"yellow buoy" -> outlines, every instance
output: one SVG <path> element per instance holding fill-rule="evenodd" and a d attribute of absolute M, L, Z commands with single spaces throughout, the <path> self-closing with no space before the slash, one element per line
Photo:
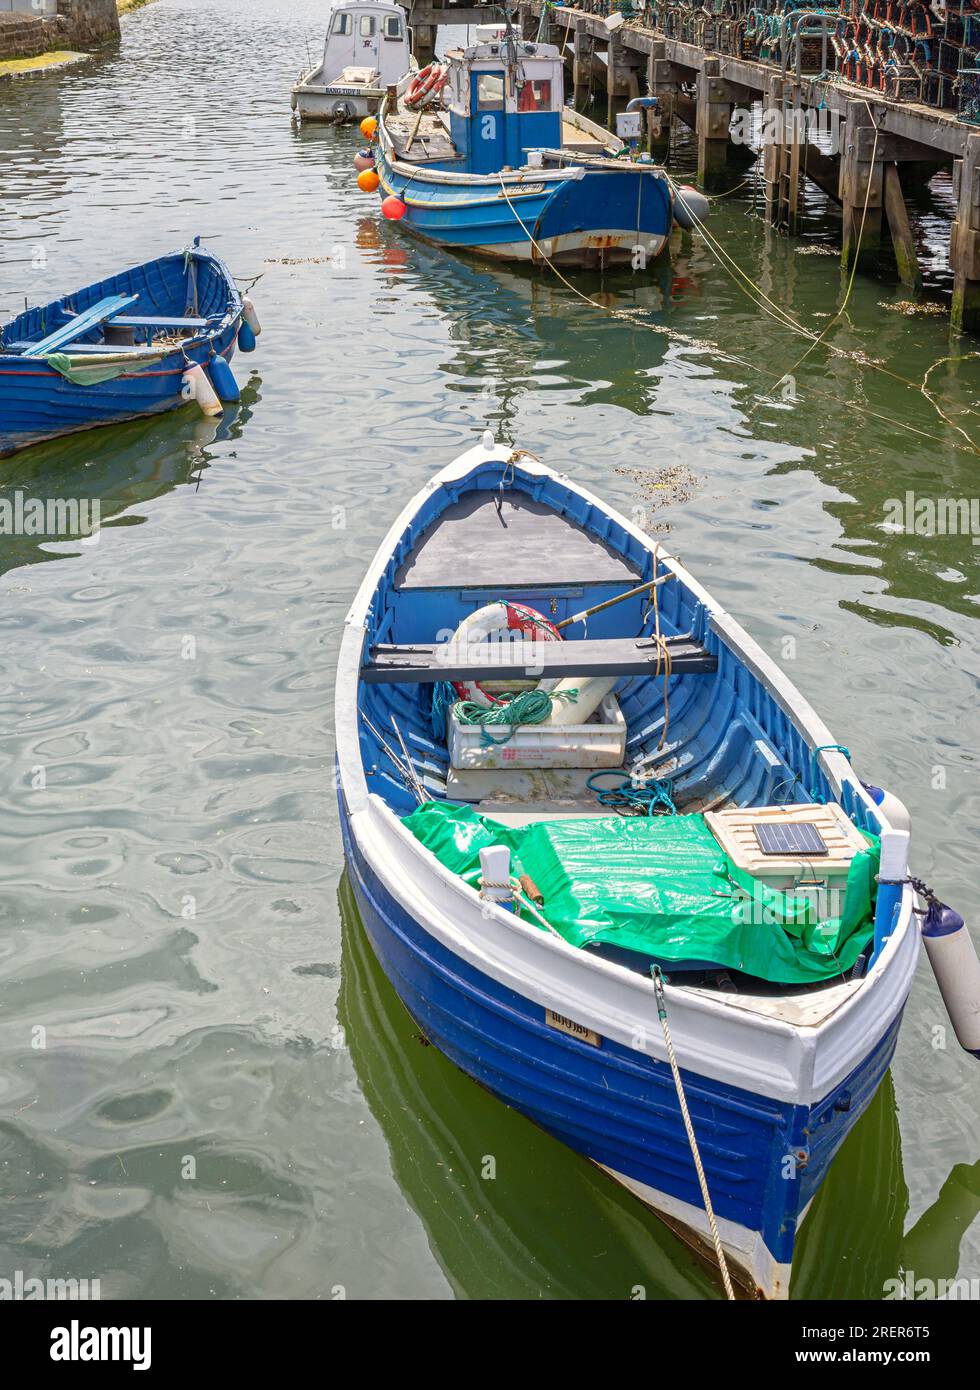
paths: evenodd
<path fill-rule="evenodd" d="M 372 116 L 366 116 L 360 123 L 359 130 L 366 140 L 372 140 L 377 130 L 377 120 Z"/>
<path fill-rule="evenodd" d="M 373 168 L 361 170 L 357 177 L 357 183 L 362 192 L 373 192 L 378 188 L 380 181 L 379 177 Z"/>

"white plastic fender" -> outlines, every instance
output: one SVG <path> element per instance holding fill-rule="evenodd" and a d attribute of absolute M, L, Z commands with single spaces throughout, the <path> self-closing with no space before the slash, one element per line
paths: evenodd
<path fill-rule="evenodd" d="M 882 799 L 878 804 L 884 817 L 892 828 L 908 832 L 911 830 L 911 816 L 906 806 L 893 794 L 884 789 Z"/>
<path fill-rule="evenodd" d="M 673 200 L 673 221 L 684 230 L 694 230 L 697 221 L 704 222 L 709 215 L 710 205 L 708 198 L 698 190 L 688 185 L 678 185 Z"/>
<path fill-rule="evenodd" d="M 577 692 L 575 700 L 554 701 L 550 715 L 544 724 L 552 726 L 580 725 L 585 724 L 619 680 L 619 676 L 563 677 L 552 690 L 552 695 L 573 691 Z"/>
<path fill-rule="evenodd" d="M 247 295 L 243 299 L 243 312 L 242 317 L 252 330 L 256 338 L 262 333 L 260 322 L 253 302 Z"/>
<path fill-rule="evenodd" d="M 952 921 L 960 923 L 949 930 L 939 929 L 934 935 L 930 930 L 928 920 L 923 928 L 922 936 L 929 960 L 958 1041 L 965 1050 L 980 1056 L 980 961 L 968 930 L 962 919 L 955 916 Z"/>
<path fill-rule="evenodd" d="M 223 414 L 223 408 L 201 364 L 195 364 L 185 371 L 182 378 L 181 396 L 186 401 L 195 400 L 205 415 L 214 416 Z"/>

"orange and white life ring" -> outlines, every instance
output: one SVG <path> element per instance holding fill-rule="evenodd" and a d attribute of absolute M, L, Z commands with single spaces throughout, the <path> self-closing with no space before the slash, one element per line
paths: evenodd
<path fill-rule="evenodd" d="M 438 63 L 432 63 L 423 68 L 413 79 L 404 98 L 404 105 L 411 107 L 415 106 L 427 96 L 436 95 L 448 81 L 448 70 Z"/>
<path fill-rule="evenodd" d="M 503 639 L 507 633 L 518 632 L 531 639 L 545 641 L 563 641 L 558 629 L 538 611 L 524 604 L 502 601 L 495 601 L 476 610 L 461 623 L 453 636 L 452 643 L 481 644 Z M 496 691 L 533 688 L 551 690 L 557 683 L 557 678 L 538 682 L 522 680 L 486 681 L 452 681 L 457 697 L 487 707 L 497 703 Z"/>

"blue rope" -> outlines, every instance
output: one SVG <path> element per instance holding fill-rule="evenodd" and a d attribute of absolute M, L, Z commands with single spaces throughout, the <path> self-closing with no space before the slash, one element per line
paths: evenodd
<path fill-rule="evenodd" d="M 441 743 L 446 741 L 447 719 L 450 711 L 457 698 L 455 689 L 450 682 L 436 682 L 433 687 L 431 700 L 430 721 L 430 727 L 434 738 Z"/>
<path fill-rule="evenodd" d="M 810 758 L 810 800 L 821 804 L 825 802 L 825 798 L 820 791 L 817 780 L 818 775 L 817 764 L 817 755 L 824 751 L 840 751 L 850 762 L 851 756 L 848 748 L 843 745 L 833 743 L 826 745 L 820 745 L 812 750 Z"/>
<path fill-rule="evenodd" d="M 668 814 L 678 814 L 673 799 L 673 782 L 669 779 L 656 779 L 640 784 L 634 783 L 630 777 L 623 778 L 617 785 L 599 789 L 595 784 L 596 778 L 612 776 L 620 777 L 618 772 L 601 771 L 593 774 L 587 779 L 587 788 L 594 792 L 600 805 L 631 812 L 641 812 L 649 816 L 653 815 L 657 807 L 663 807 Z"/>

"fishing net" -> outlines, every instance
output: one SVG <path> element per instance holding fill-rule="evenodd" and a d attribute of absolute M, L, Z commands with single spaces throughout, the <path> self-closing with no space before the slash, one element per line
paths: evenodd
<path fill-rule="evenodd" d="M 479 849 L 505 843 L 512 851 L 512 875 L 527 874 L 543 895 L 542 915 L 571 945 L 605 944 L 686 969 L 726 967 L 777 984 L 806 984 L 832 978 L 850 970 L 872 940 L 879 847 L 875 838 L 853 860 L 843 889 L 818 891 L 818 871 L 804 866 L 800 876 L 814 875 L 813 892 L 802 881 L 793 893 L 775 890 L 736 867 L 722 849 L 701 815 L 639 817 L 561 818 L 520 827 L 506 827 L 466 806 L 434 800 L 419 807 L 403 823 L 445 866 L 478 888 L 480 879 Z"/>

